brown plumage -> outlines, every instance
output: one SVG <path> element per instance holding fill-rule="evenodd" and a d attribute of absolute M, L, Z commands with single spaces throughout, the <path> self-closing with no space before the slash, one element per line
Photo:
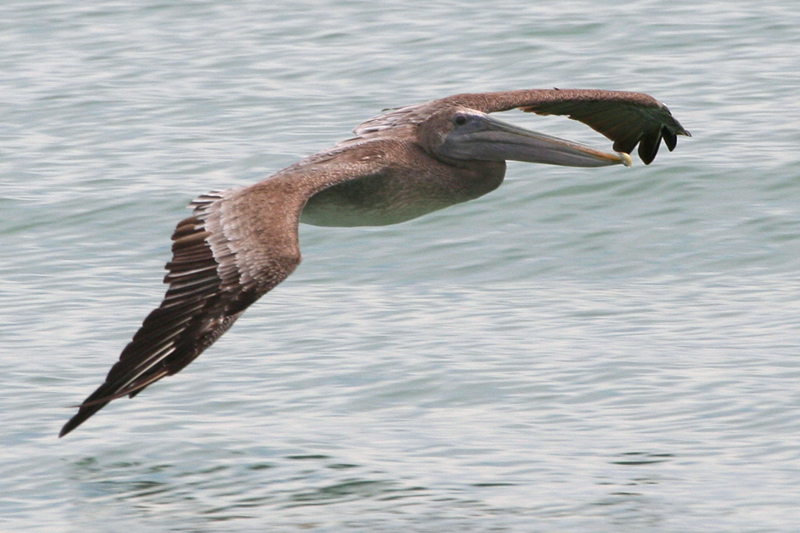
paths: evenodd
<path fill-rule="evenodd" d="M 426 103 L 399 108 L 366 121 L 353 130 L 357 136 L 303 160 L 250 187 L 207 193 L 192 202 L 193 215 L 179 223 L 173 235 L 172 260 L 166 265 L 168 290 L 161 305 L 150 313 L 109 372 L 104 383 L 81 404 L 78 412 L 61 430 L 60 437 L 70 432 L 108 403 L 125 395 L 132 397 L 157 380 L 182 370 L 230 328 L 246 308 L 292 273 L 301 260 L 298 238 L 298 222 L 335 226 L 377 225 L 397 223 L 484 195 L 503 183 L 506 159 L 574 166 L 599 166 L 631 163 L 627 154 L 639 144 L 639 155 L 647 165 L 654 159 L 662 139 L 670 150 L 675 148 L 677 135 L 689 135 L 660 102 L 643 93 L 554 89 L 456 95 Z M 614 141 L 615 154 L 608 154 L 574 143 L 517 128 L 491 118 L 487 114 L 517 108 L 542 115 L 565 115 L 584 123 Z"/>

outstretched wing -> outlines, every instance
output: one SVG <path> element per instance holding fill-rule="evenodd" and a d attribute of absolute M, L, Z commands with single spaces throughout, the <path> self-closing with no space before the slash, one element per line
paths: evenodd
<path fill-rule="evenodd" d="M 247 307 L 286 278 L 301 261 L 298 239 L 298 220 L 304 205 L 313 194 L 341 182 L 365 176 L 374 171 L 366 160 L 353 162 L 340 154 L 292 167 L 248 188 L 208 193 L 193 201 L 194 214 L 179 223 L 172 237 L 173 258 L 166 266 L 168 272 L 164 281 L 170 285 L 161 305 L 150 313 L 110 370 L 103 384 L 80 405 L 78 413 L 64 425 L 59 436 L 66 435 L 111 401 L 127 395 L 133 397 L 155 381 L 179 371 L 189 364 L 231 327 Z"/>
<path fill-rule="evenodd" d="M 676 147 L 677 135 L 691 136 L 672 115 L 665 105 L 647 94 L 631 92 L 571 89 L 554 89 L 550 90 L 528 90 L 455 95 L 444 100 L 469 107 L 487 113 L 504 111 L 516 108 L 542 115 L 564 115 L 588 125 L 614 142 L 613 149 L 619 152 L 631 153 L 637 145 L 640 158 L 648 165 L 655 159 L 662 138 L 670 151 Z"/>
<path fill-rule="evenodd" d="M 60 436 L 66 435 L 111 401 L 126 395 L 133 397 L 147 386 L 164 377 L 178 372 L 197 357 L 228 329 L 248 306 L 291 273 L 300 260 L 299 252 L 293 257 L 283 257 L 262 265 L 249 265 L 236 251 L 242 243 L 226 236 L 222 215 L 227 193 L 209 193 L 194 201 L 194 215 L 179 223 L 172 237 L 173 258 L 166 266 L 169 272 L 164 279 L 169 287 L 161 305 L 148 315 L 130 343 L 124 348 L 117 363 L 113 365 L 103 384 L 82 403 L 78 412 L 61 430 Z M 244 273 L 247 268 L 257 269 L 271 280 L 270 286 L 247 283 Z"/>

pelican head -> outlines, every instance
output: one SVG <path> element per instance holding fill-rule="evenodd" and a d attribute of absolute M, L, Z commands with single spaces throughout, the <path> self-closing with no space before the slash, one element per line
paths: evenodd
<path fill-rule="evenodd" d="M 496 162 L 510 160 L 578 167 L 596 167 L 617 164 L 631 165 L 630 155 L 623 153 L 606 153 L 581 144 L 522 128 L 496 119 L 485 113 L 471 109 L 460 107 L 446 110 L 431 117 L 422 128 L 428 130 L 429 146 L 435 156 L 446 161 L 458 162 L 479 161 L 491 161 Z"/>

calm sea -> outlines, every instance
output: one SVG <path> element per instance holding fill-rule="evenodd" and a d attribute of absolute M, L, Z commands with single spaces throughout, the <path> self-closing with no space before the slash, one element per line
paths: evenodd
<path fill-rule="evenodd" d="M 451 1 L 47 1 L 11 0 L 0 3 L 0 352 L 0 530 L 9 532 L 522 531 L 792 532 L 800 528 L 800 7 L 797 2 Z M 75 405 L 97 386 L 148 312 L 161 301 L 171 231 L 192 198 L 208 190 L 249 184 L 346 137 L 357 123 L 385 109 L 457 93 L 556 86 L 644 91 L 665 102 L 693 136 L 646 168 L 570 169 L 511 163 L 504 186 L 484 198 L 393 227 L 350 229 L 301 227 L 304 262 L 295 274 L 251 309 L 231 332 L 182 373 L 155 385 L 132 401 L 118 400 L 64 440 L 55 437 Z M 504 120 L 608 149 L 610 142 L 571 120 L 509 112 Z"/>

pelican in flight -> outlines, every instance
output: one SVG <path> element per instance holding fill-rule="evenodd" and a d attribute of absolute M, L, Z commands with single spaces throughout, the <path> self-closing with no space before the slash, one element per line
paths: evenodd
<path fill-rule="evenodd" d="M 111 401 L 124 396 L 134 397 L 151 384 L 184 368 L 225 333 L 249 306 L 291 274 L 301 261 L 298 237 L 298 222 L 322 226 L 370 226 L 400 223 L 446 207 L 483 196 L 501 185 L 508 160 L 580 167 L 632 164 L 630 154 L 638 144 L 638 156 L 647 164 L 654 160 L 662 139 L 670 151 L 675 148 L 678 135 L 690 135 L 671 114 L 667 107 L 647 94 L 628 92 L 553 89 L 464 94 L 390 110 L 355 127 L 354 136 L 250 186 L 206 193 L 192 202 L 193 215 L 178 223 L 172 237 L 172 260 L 166 264 L 168 289 L 161 305 L 150 313 L 108 373 L 104 382 L 78 406 L 79 410 L 62 428 L 60 437 L 72 431 Z M 613 141 L 613 153 L 605 153 L 584 145 L 514 126 L 489 114 L 518 108 L 541 115 L 564 115 L 584 123 Z"/>

